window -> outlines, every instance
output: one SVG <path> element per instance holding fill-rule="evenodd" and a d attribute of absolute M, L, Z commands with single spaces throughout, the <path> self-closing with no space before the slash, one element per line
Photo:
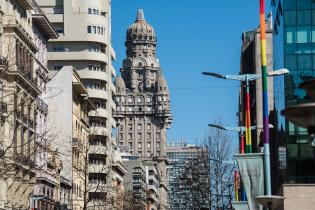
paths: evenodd
<path fill-rule="evenodd" d="M 142 125 L 140 124 L 138 124 L 138 130 L 141 131 L 142 129 Z"/>
<path fill-rule="evenodd" d="M 151 130 L 151 123 L 148 123 L 147 126 L 147 130 Z"/>
<path fill-rule="evenodd" d="M 87 32 L 90 33 L 91 33 L 91 26 L 87 26 Z"/>
<path fill-rule="evenodd" d="M 96 34 L 96 26 L 92 26 L 92 33 L 95 34 Z"/>
<path fill-rule="evenodd" d="M 151 148 L 151 144 L 152 143 L 148 142 L 147 147 L 149 150 Z"/>
<path fill-rule="evenodd" d="M 129 97 L 128 100 L 129 103 L 132 103 L 133 102 L 132 97 Z"/>
<path fill-rule="evenodd" d="M 55 29 L 57 33 L 61 33 L 60 34 L 64 33 L 64 29 L 58 28 L 60 29 Z"/>
<path fill-rule="evenodd" d="M 59 70 L 64 66 L 61 65 L 54 65 L 54 70 Z"/>
<path fill-rule="evenodd" d="M 296 25 L 296 11 L 285 11 L 284 14 L 284 22 L 286 26 L 292 26 Z"/>
<path fill-rule="evenodd" d="M 66 49 L 62 46 L 53 46 L 53 52 L 64 52 L 65 50 Z"/>
<path fill-rule="evenodd" d="M 141 140 L 142 138 L 142 133 L 138 133 L 138 140 Z"/>
<path fill-rule="evenodd" d="M 92 14 L 92 9 L 90 8 L 88 8 L 88 14 Z"/>
<path fill-rule="evenodd" d="M 138 149 L 141 149 L 142 147 L 142 143 L 140 142 L 138 142 Z"/>
<path fill-rule="evenodd" d="M 132 129 L 132 124 L 128 124 L 128 128 L 130 132 Z"/>

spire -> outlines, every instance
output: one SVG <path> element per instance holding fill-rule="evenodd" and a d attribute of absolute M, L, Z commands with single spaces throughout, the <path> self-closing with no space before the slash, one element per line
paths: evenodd
<path fill-rule="evenodd" d="M 137 18 L 136 17 L 136 22 L 141 21 L 145 21 L 143 9 L 138 9 Z"/>

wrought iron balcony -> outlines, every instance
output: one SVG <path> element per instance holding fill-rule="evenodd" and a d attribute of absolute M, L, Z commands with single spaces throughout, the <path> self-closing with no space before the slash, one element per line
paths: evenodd
<path fill-rule="evenodd" d="M 83 150 L 83 146 L 80 141 L 79 139 L 75 138 L 73 138 L 73 144 L 72 145 L 74 149 Z"/>
<path fill-rule="evenodd" d="M 37 107 L 43 112 L 47 114 L 48 112 L 48 104 L 44 102 L 41 98 L 37 98 L 36 101 Z"/>

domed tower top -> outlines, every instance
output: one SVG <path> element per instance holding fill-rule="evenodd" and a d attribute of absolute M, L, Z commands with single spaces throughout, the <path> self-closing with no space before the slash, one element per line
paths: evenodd
<path fill-rule="evenodd" d="M 155 31 L 151 25 L 147 23 L 144 17 L 144 13 L 142 9 L 139 9 L 137 15 L 135 22 L 128 28 L 127 32 L 127 36 L 126 39 L 128 43 L 130 41 L 134 43 L 137 42 L 148 42 L 146 43 L 155 42 L 156 40 L 156 36 Z"/>

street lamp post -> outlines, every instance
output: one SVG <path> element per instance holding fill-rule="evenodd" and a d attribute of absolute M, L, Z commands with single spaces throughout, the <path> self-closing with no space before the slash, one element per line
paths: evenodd
<path fill-rule="evenodd" d="M 227 131 L 237 132 L 240 133 L 241 140 L 240 147 L 240 153 L 243 154 L 244 154 L 244 132 L 246 129 L 247 128 L 243 126 L 233 127 L 225 127 L 220 125 L 212 124 L 208 124 L 209 127 L 212 127 Z M 235 171 L 234 177 L 235 181 L 235 195 L 236 201 L 240 201 L 239 200 L 238 190 L 236 188 L 238 187 L 238 183 L 237 185 L 236 181 L 238 178 L 238 173 L 236 169 Z M 260 125 L 256 126 L 251 126 L 250 129 L 253 130 L 257 129 L 261 129 L 263 127 Z M 246 198 L 245 191 L 242 191 L 242 199 L 243 201 L 247 199 Z M 271 124 L 268 125 L 269 128 L 273 128 L 273 125 Z"/>
<path fill-rule="evenodd" d="M 250 100 L 249 83 L 250 81 L 254 81 L 258 79 L 262 78 L 263 74 L 252 74 L 232 75 L 223 75 L 211 72 L 202 72 L 203 75 L 212 76 L 217 78 L 240 81 L 245 83 L 246 90 L 246 94 L 245 111 L 246 109 L 245 116 L 245 129 L 241 131 L 244 132 L 245 130 L 246 141 L 246 145 L 245 149 L 246 153 L 252 153 L 252 147 L 251 128 L 250 107 Z M 267 76 L 276 76 L 286 74 L 290 72 L 286 69 L 281 69 L 273 71 L 267 73 Z"/>
<path fill-rule="evenodd" d="M 263 130 L 264 152 L 264 164 L 265 176 L 266 196 L 258 196 L 255 198 L 257 202 L 266 207 L 270 210 L 278 205 L 283 201 L 283 197 L 279 196 L 273 196 L 271 189 L 271 181 L 270 158 L 270 140 L 268 124 L 269 124 L 268 98 L 268 94 L 267 67 L 266 41 L 266 37 L 265 6 L 265 0 L 260 0 L 260 37 L 261 59 L 262 83 L 262 87 L 263 109 Z"/>

